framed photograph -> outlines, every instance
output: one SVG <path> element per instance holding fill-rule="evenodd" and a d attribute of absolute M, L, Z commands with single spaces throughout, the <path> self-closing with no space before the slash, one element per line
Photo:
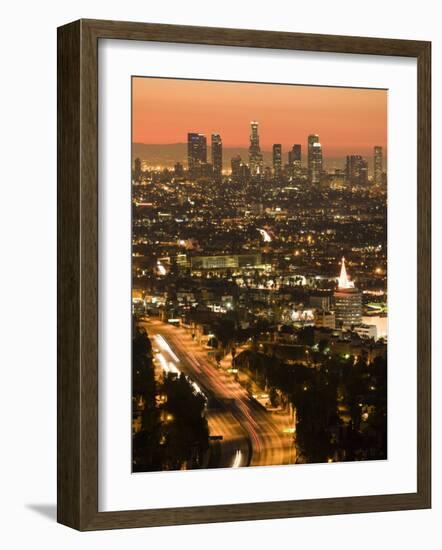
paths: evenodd
<path fill-rule="evenodd" d="M 430 392 L 430 117 L 430 42 L 90 20 L 80 20 L 58 28 L 58 522 L 80 530 L 92 530 L 427 508 L 431 507 Z"/>

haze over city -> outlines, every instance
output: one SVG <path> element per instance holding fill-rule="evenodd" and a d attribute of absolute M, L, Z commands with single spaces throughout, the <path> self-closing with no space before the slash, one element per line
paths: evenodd
<path fill-rule="evenodd" d="M 294 143 L 304 143 L 310 133 L 320 134 L 325 157 L 338 157 L 353 154 L 372 156 L 373 143 L 386 148 L 387 144 L 387 94 L 385 90 L 266 84 L 151 78 L 132 78 L 133 100 L 133 124 L 132 143 L 157 144 L 185 143 L 188 132 L 197 132 L 205 134 L 222 133 L 224 148 L 249 147 L 249 121 L 259 120 L 261 132 L 261 147 L 263 151 L 271 151 L 272 143 L 281 143 L 284 151 L 288 151 Z"/>

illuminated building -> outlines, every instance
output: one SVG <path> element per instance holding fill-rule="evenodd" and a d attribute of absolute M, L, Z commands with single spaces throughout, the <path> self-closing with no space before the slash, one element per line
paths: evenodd
<path fill-rule="evenodd" d="M 363 324 L 374 325 L 376 328 L 377 339 L 378 338 L 388 339 L 388 319 L 387 315 L 378 315 L 374 316 L 365 316 L 361 319 Z"/>
<path fill-rule="evenodd" d="M 351 155 L 346 157 L 346 175 L 347 183 L 354 185 L 366 185 L 368 182 L 368 165 L 366 160 L 362 156 L 358 155 Z"/>
<path fill-rule="evenodd" d="M 253 254 L 223 255 L 207 256 L 195 256 L 191 258 L 191 266 L 192 270 L 224 269 L 233 268 L 258 267 L 262 264 L 261 253 L 255 253 Z"/>
<path fill-rule="evenodd" d="M 183 253 L 181 253 L 176 255 L 176 265 L 180 268 L 185 268 L 189 267 L 189 263 L 187 255 Z"/>
<path fill-rule="evenodd" d="M 211 152 L 212 160 L 213 174 L 215 181 L 220 182 L 222 177 L 222 142 L 220 134 L 212 134 L 211 139 Z"/>
<path fill-rule="evenodd" d="M 313 310 L 309 309 L 304 310 L 302 309 L 298 310 L 294 308 L 290 313 L 290 321 L 294 324 L 300 326 L 309 325 L 313 325 L 315 320 L 314 314 Z"/>
<path fill-rule="evenodd" d="M 322 327 L 326 328 L 335 329 L 336 320 L 334 312 L 322 310 L 314 310 L 314 322 L 316 327 Z"/>
<path fill-rule="evenodd" d="M 249 150 L 249 165 L 252 178 L 253 177 L 261 176 L 263 173 L 263 157 L 260 149 L 258 128 L 259 126 L 258 122 L 252 120 L 251 125 L 250 143 Z"/>
<path fill-rule="evenodd" d="M 377 340 L 377 329 L 376 325 L 370 324 L 360 324 L 354 328 L 354 332 L 362 339 L 372 339 Z"/>
<path fill-rule="evenodd" d="M 195 179 L 201 176 L 203 167 L 207 162 L 207 141 L 205 135 L 196 133 L 188 133 L 188 166 L 190 178 Z"/>
<path fill-rule="evenodd" d="M 281 177 L 282 169 L 282 145 L 280 144 L 274 144 L 273 147 L 273 173 L 275 178 L 279 178 Z"/>
<path fill-rule="evenodd" d="M 322 153 L 322 147 L 319 141 L 319 135 L 313 134 L 308 136 L 308 173 L 310 182 L 316 184 L 320 182 L 322 171 L 323 158 Z"/>
<path fill-rule="evenodd" d="M 302 173 L 301 152 L 301 144 L 294 144 L 291 151 L 289 151 L 288 157 L 288 161 L 293 177 L 297 178 L 301 177 Z"/>
<path fill-rule="evenodd" d="M 382 182 L 383 166 L 383 150 L 381 146 L 374 146 L 374 183 L 379 186 Z"/>
<path fill-rule="evenodd" d="M 346 326 L 348 327 L 361 324 L 362 320 L 362 293 L 355 287 L 353 282 L 348 279 L 345 264 L 345 258 L 342 258 L 341 269 L 340 275 L 338 281 L 338 287 L 333 294 L 334 310 L 336 322 L 336 326 Z"/>

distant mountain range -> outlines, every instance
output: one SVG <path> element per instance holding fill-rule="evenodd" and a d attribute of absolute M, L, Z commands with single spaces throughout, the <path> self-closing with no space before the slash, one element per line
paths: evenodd
<path fill-rule="evenodd" d="M 143 161 L 145 161 L 151 166 L 161 166 L 173 168 L 176 162 L 180 162 L 187 166 L 187 143 L 155 144 L 132 143 L 132 159 L 139 158 Z M 244 161 L 248 161 L 248 148 L 242 147 L 223 147 L 223 167 L 230 170 L 230 164 L 231 158 L 239 154 Z M 329 170 L 345 167 L 345 157 L 324 157 L 325 168 Z M 272 151 L 263 151 L 264 164 L 272 166 Z M 369 164 L 369 170 L 372 171 L 372 165 L 373 161 L 372 157 L 366 157 Z M 287 153 L 285 152 L 283 156 L 283 162 L 287 163 Z M 208 160 L 210 163 L 210 146 L 208 146 Z M 306 164 L 306 155 L 303 155 L 303 163 Z"/>

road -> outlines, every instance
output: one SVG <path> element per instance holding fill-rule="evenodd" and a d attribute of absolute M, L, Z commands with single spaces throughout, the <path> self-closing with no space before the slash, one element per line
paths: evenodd
<path fill-rule="evenodd" d="M 255 466 L 290 464 L 295 462 L 295 450 L 293 442 L 293 435 L 283 431 L 293 427 L 293 419 L 286 414 L 269 412 L 249 397 L 245 389 L 228 374 L 216 367 L 208 358 L 207 351 L 194 341 L 185 329 L 155 320 L 142 323 L 151 339 L 154 349 L 159 350 L 155 355 L 162 368 L 183 372 L 194 382 L 208 398 L 207 416 L 210 434 L 224 436 L 219 446 L 219 454 L 213 467 L 238 467 L 250 465 Z"/>

